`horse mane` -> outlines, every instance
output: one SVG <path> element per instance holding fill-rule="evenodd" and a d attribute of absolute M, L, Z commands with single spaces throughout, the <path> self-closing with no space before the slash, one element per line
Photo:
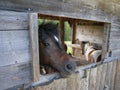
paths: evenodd
<path fill-rule="evenodd" d="M 58 37 L 59 37 L 59 31 L 58 24 L 56 24 L 52 22 L 42 22 L 44 23 L 40 24 L 38 29 L 39 31 L 39 35 L 42 31 L 42 29 L 45 33 L 54 35 Z"/>

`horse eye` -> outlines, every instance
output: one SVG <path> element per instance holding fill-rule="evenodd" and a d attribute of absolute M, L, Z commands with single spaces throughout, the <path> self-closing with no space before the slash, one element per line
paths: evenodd
<path fill-rule="evenodd" d="M 43 43 L 45 47 L 46 46 L 50 46 L 50 44 L 48 43 Z"/>

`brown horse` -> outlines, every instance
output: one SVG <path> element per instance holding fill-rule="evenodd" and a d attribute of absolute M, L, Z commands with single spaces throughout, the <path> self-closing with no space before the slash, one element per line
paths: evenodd
<path fill-rule="evenodd" d="M 57 71 L 60 72 L 61 76 L 65 77 L 71 74 L 75 71 L 76 65 L 75 61 L 74 63 L 74 58 L 67 54 L 61 44 L 61 41 L 59 39 L 59 31 L 58 24 L 50 23 L 51 22 L 47 23 L 43 23 L 40 25 L 39 26 L 39 43 L 40 59 L 40 64 L 44 66 L 44 65 L 47 66 L 48 66 Z"/>

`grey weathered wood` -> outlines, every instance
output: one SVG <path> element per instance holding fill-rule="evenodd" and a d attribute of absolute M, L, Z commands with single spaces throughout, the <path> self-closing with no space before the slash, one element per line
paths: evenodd
<path fill-rule="evenodd" d="M 0 30 L 13 30 L 22 29 L 23 30 L 28 29 L 28 13 L 18 12 L 10 11 L 6 11 L 0 10 Z"/>
<path fill-rule="evenodd" d="M 89 78 L 89 88 L 88 86 L 89 90 L 95 90 L 97 81 L 95 80 L 98 79 L 94 77 L 98 77 L 99 78 L 97 75 L 97 68 L 92 68 L 89 75 L 90 75 Z"/>
<path fill-rule="evenodd" d="M 28 30 L 20 30 L 18 31 L 0 31 L 0 60 L 3 60 L 0 62 L 0 66 L 3 66 L 17 63 L 26 62 L 30 61 L 31 57 L 30 57 L 29 42 L 29 35 Z"/>
<path fill-rule="evenodd" d="M 79 79 L 79 76 L 78 79 L 76 80 L 78 84 L 78 85 L 75 86 L 80 88 L 76 89 L 79 90 L 89 90 L 89 84 L 90 74 L 91 70 L 89 69 L 85 71 L 87 72 L 84 74 L 86 74 L 84 78 Z"/>
<path fill-rule="evenodd" d="M 35 0 L 30 2 L 28 1 L 20 1 L 20 0 L 16 2 L 11 0 L 8 1 L 2 0 L 0 2 L 1 9 L 5 9 L 21 11 L 35 11 L 39 12 L 43 14 L 55 15 L 69 17 L 78 18 L 82 19 L 95 20 L 105 22 L 110 22 L 111 18 L 112 17 L 110 17 L 108 12 L 109 12 L 107 7 L 105 7 L 106 5 L 107 4 L 108 7 L 110 5 L 108 4 L 107 3 L 107 2 L 103 4 L 102 4 L 103 7 L 101 7 L 101 4 L 100 6 L 99 3 L 95 3 L 89 4 L 89 5 L 82 1 L 74 0 L 76 1 L 70 0 L 71 1 L 66 1 L 66 3 L 59 0 L 55 1 L 57 0 L 46 1 L 42 0 Z M 100 9 L 104 7 L 105 10 L 106 11 L 103 11 Z M 95 6 L 94 4 L 98 4 L 96 7 Z"/>
<path fill-rule="evenodd" d="M 24 63 L 16 64 L 5 66 L 1 67 L 3 66 L 0 66 L 0 89 L 3 90 L 13 87 L 17 85 L 27 84 L 31 82 L 31 75 L 30 71 L 31 67 L 29 62 Z"/>
<path fill-rule="evenodd" d="M 111 89 L 111 84 L 112 80 L 111 82 L 112 76 L 112 74 L 114 74 L 112 70 L 113 66 L 113 62 L 111 62 L 107 64 L 107 68 L 105 80 L 104 87 L 104 89 L 112 90 L 114 89 Z"/>
<path fill-rule="evenodd" d="M 120 38 L 120 31 L 112 31 L 110 35 L 111 36 L 110 39 L 116 39 Z M 119 28 L 119 30 L 120 30 L 120 29 Z"/>
<path fill-rule="evenodd" d="M 77 83 L 77 79 L 78 79 L 76 75 L 73 75 L 73 76 L 67 79 L 67 84 L 66 89 L 69 90 L 77 90 L 77 86 L 76 88 Z"/>
<path fill-rule="evenodd" d="M 102 49 L 102 61 L 107 55 L 107 53 L 109 49 L 109 43 L 110 31 L 111 25 L 107 23 L 105 23 L 104 26 L 104 32 L 103 36 Z"/>
<path fill-rule="evenodd" d="M 96 67 L 97 69 L 96 81 L 95 86 L 95 90 L 99 90 L 100 86 L 102 80 L 100 79 L 102 79 L 103 71 L 102 69 L 103 65 L 103 64 Z"/>
<path fill-rule="evenodd" d="M 30 28 L 29 26 L 30 30 L 30 38 L 31 42 L 30 40 L 31 44 L 31 50 L 32 54 L 31 52 L 32 56 L 32 71 L 33 79 L 32 77 L 33 82 L 35 82 L 39 81 L 40 72 L 39 67 L 40 69 L 39 60 L 39 54 L 38 39 L 38 28 L 37 17 L 37 13 L 30 13 L 29 16 L 30 22 L 29 20 L 30 23 L 29 24 Z"/>
<path fill-rule="evenodd" d="M 116 64 L 116 72 L 114 80 L 114 90 L 119 90 L 120 88 L 120 84 L 119 86 L 120 80 L 120 60 L 118 60 Z"/>
<path fill-rule="evenodd" d="M 115 49 L 117 50 L 112 50 L 112 55 L 110 56 L 118 58 L 119 61 L 120 57 L 120 49 Z"/>
<path fill-rule="evenodd" d="M 82 19 L 92 20 L 96 21 L 107 22 L 111 23 L 112 22 L 111 27 L 112 27 L 110 36 L 112 36 L 109 39 L 111 46 L 114 48 L 108 50 L 108 51 L 112 50 L 112 58 L 114 57 L 118 58 L 120 56 L 120 52 L 119 48 L 117 48 L 116 47 L 116 41 L 111 41 L 119 38 L 119 28 L 120 20 L 119 16 L 120 10 L 120 1 L 118 0 L 79 0 L 35 0 L 31 1 L 27 0 L 0 0 L 0 7 L 1 9 L 5 9 L 21 11 L 27 11 L 31 10 L 32 11 L 36 11 L 40 13 L 45 14 L 53 15 L 64 17 L 68 17 Z M 104 63 L 102 68 L 101 67 L 101 76 L 100 80 L 99 89 L 95 89 L 97 90 L 101 90 L 105 89 L 104 87 L 104 83 L 105 85 L 107 81 L 109 85 L 113 85 L 111 84 L 114 83 L 115 87 L 116 90 L 119 90 L 120 88 L 119 82 L 120 80 L 119 75 L 120 77 L 119 70 L 119 66 L 120 68 L 119 61 L 118 61 L 117 65 L 116 72 L 111 72 L 116 67 L 113 67 L 114 65 L 109 65 L 109 70 L 112 74 L 110 76 L 108 72 L 107 72 L 107 64 L 105 64 Z M 58 90 L 62 90 L 62 88 L 66 90 L 66 89 L 73 90 L 73 89 L 78 90 L 89 90 L 86 85 L 89 85 L 87 84 L 79 83 L 78 79 L 76 76 L 72 79 L 68 81 L 72 81 L 70 84 L 66 83 L 66 80 L 60 80 L 55 82 L 55 84 L 52 84 L 44 87 L 40 90 L 53 90 L 57 89 Z M 4 24 L 4 26 L 1 26 L 2 24 L 0 26 L 3 27 L 4 27 L 5 30 L 7 30 L 15 27 L 7 27 L 7 29 L 5 29 L 6 28 Z M 110 80 L 113 80 L 114 74 L 116 75 L 115 82 L 115 83 L 112 81 Z M 92 65 L 88 68 L 92 68 L 92 67 L 98 65 L 96 64 Z M 17 26 L 15 29 L 20 29 L 21 26 Z M 105 82 L 105 75 L 107 77 L 107 76 L 108 74 L 108 77 Z M 110 60 L 106 61 L 105 62 L 105 63 L 107 62 L 108 63 L 109 61 Z M 118 60 L 116 59 L 114 58 L 113 60 Z M 100 72 L 97 72 L 98 75 Z M 76 87 L 72 87 L 72 86 L 76 86 Z M 13 25 L 8 24 L 11 26 Z M 5 81 L 9 81 L 9 78 L 8 80 Z M 107 73 L 107 75 L 106 75 L 106 71 Z M 80 84 L 82 86 L 79 86 Z M 115 31 L 117 32 L 112 32 Z M 115 44 L 111 44 L 114 43 L 115 43 Z M 97 78 L 99 77 L 94 77 Z M 87 80 L 86 83 L 88 82 Z M 91 84 L 92 86 L 92 81 Z M 95 87 L 94 83 L 93 84 Z M 77 88 L 78 85 L 79 87 Z M 114 23 L 114 27 L 113 25 Z M 112 61 L 111 59 L 110 61 Z M 112 66 L 112 68 L 110 67 Z M 85 67 L 87 68 L 89 67 Z M 1 72 L 0 74 L 1 76 Z M 77 81 L 78 83 L 76 83 Z M 60 84 L 60 88 L 59 86 Z M 114 86 L 110 86 L 112 87 Z M 119 43 L 119 40 L 118 41 Z M 118 47 L 118 44 L 117 46 Z M 111 68 L 111 71 L 110 69 Z M 113 79 L 110 79 L 111 78 Z M 73 88 L 70 88 L 71 87 Z"/>
<path fill-rule="evenodd" d="M 64 27 L 65 29 L 64 21 L 61 17 L 59 21 L 60 23 L 60 35 L 59 33 L 60 37 L 60 39 L 63 46 L 64 44 L 64 30 L 65 32 Z"/>
<path fill-rule="evenodd" d="M 112 72 L 110 80 L 110 90 L 114 90 L 115 84 L 115 77 L 118 72 L 116 72 L 116 68 L 117 64 L 118 61 L 114 61 L 112 62 L 113 64 L 111 72 L 112 70 Z"/>
<path fill-rule="evenodd" d="M 107 68 L 107 64 L 102 64 L 102 69 L 101 76 L 100 80 L 101 79 L 100 81 L 99 88 L 98 90 L 104 90 L 104 88 L 105 82 L 104 84 L 106 75 Z"/>
<path fill-rule="evenodd" d="M 112 50 L 118 50 L 119 49 L 120 51 L 120 42 L 119 44 L 120 40 L 120 37 L 115 38 L 117 39 L 110 39 L 109 44 L 109 49 Z M 114 38 L 114 37 L 113 36 L 113 38 Z"/>
<path fill-rule="evenodd" d="M 120 29 L 120 28 L 119 24 L 111 23 L 111 31 L 119 31 Z"/>
<path fill-rule="evenodd" d="M 93 25 L 89 26 L 85 26 L 81 25 L 83 26 L 78 25 L 77 27 L 76 34 L 76 38 L 80 40 L 81 41 L 88 41 L 96 43 L 102 44 L 103 34 L 104 30 L 104 26 L 91 26 Z"/>
<path fill-rule="evenodd" d="M 119 59 L 118 57 L 107 57 L 107 58 L 102 61 L 104 62 L 101 62 L 89 64 L 82 66 L 82 65 L 76 68 L 76 71 L 85 70 L 93 68 L 98 66 L 102 64 L 105 64 L 110 62 L 115 61 Z"/>
<path fill-rule="evenodd" d="M 112 23 L 120 25 L 120 15 L 116 16 L 113 16 L 111 20 Z M 119 9 L 119 7 L 116 8 Z"/>

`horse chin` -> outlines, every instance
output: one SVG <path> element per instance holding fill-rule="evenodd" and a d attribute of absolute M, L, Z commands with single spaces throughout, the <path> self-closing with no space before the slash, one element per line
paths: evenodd
<path fill-rule="evenodd" d="M 65 78 L 63 77 L 68 77 L 72 75 L 74 72 L 75 74 L 75 69 L 77 68 L 75 68 L 72 70 L 66 70 L 64 67 L 62 71 L 60 71 L 60 72 L 61 77 Z"/>
<path fill-rule="evenodd" d="M 65 78 L 70 76 L 72 74 L 70 73 L 63 73 L 61 72 L 60 74 L 62 78 Z"/>

